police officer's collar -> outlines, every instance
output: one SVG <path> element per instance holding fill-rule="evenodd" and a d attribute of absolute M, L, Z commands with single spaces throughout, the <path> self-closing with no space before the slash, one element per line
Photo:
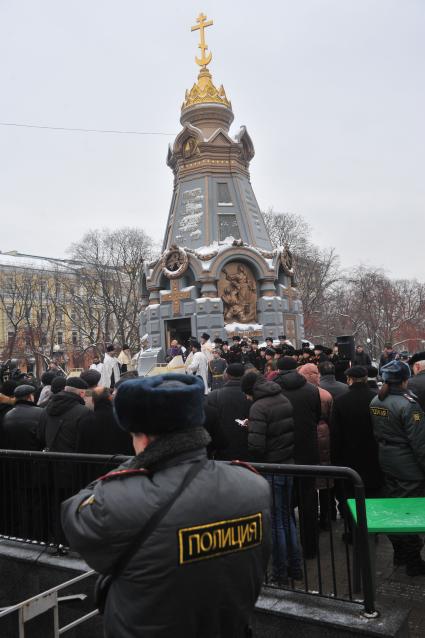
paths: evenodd
<path fill-rule="evenodd" d="M 155 470 L 166 467 L 172 466 L 198 455 L 206 455 L 206 446 L 210 443 L 211 439 L 206 430 L 202 427 L 198 427 L 181 430 L 177 430 L 165 435 L 160 436 L 151 443 L 148 446 L 144 451 L 134 457 L 127 466 L 130 468 L 142 468 Z"/>

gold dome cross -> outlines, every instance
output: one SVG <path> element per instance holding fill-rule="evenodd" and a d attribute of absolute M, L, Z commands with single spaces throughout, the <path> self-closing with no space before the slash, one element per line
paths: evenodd
<path fill-rule="evenodd" d="M 198 65 L 205 68 L 212 60 L 212 55 L 210 51 L 207 55 L 208 46 L 205 42 L 205 29 L 213 24 L 213 20 L 207 21 L 207 16 L 202 13 L 201 12 L 196 20 L 199 25 L 192 26 L 191 29 L 192 32 L 198 30 L 200 31 L 200 42 L 198 46 L 201 50 L 201 58 L 197 58 L 195 55 L 195 60 Z"/>

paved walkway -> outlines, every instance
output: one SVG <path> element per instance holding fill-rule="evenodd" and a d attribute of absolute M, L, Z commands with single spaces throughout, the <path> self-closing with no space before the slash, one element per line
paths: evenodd
<path fill-rule="evenodd" d="M 381 534 L 376 545 L 376 565 L 377 609 L 382 596 L 391 601 L 394 606 L 405 604 L 412 607 L 409 623 L 411 638 L 425 638 L 425 576 L 411 578 L 406 575 L 404 567 L 394 567 L 392 546 L 387 537 Z M 329 532 L 322 532 L 320 536 L 320 572 L 317 559 L 306 561 L 307 571 L 308 591 L 317 593 L 321 589 L 322 593 L 330 596 L 334 596 L 334 583 L 337 583 L 336 597 L 349 600 L 350 594 L 347 573 L 347 545 L 341 540 L 344 529 L 343 521 L 339 520 L 332 524 L 332 541 Z M 306 577 L 301 581 L 294 582 L 294 588 L 306 592 Z M 332 566 L 330 547 L 332 542 L 334 549 L 335 560 Z M 352 546 L 348 546 L 348 561 L 351 569 L 351 560 Z M 352 600 L 360 598 L 359 594 L 352 593 Z M 425 560 L 425 548 L 422 553 Z"/>

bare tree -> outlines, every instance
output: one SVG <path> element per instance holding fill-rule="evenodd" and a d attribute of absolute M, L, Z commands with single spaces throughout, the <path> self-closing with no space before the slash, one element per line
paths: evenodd
<path fill-rule="evenodd" d="M 341 277 L 338 256 L 333 248 L 321 249 L 310 241 L 311 229 L 307 222 L 300 215 L 289 213 L 276 213 L 271 209 L 263 214 L 272 244 L 276 248 L 286 245 L 293 254 L 295 275 L 299 294 L 303 304 L 305 329 L 308 334 L 324 335 L 324 317 L 329 300 L 334 293 L 333 289 Z"/>
<path fill-rule="evenodd" d="M 7 324 L 7 341 L 2 355 L 4 359 L 11 359 L 17 347 L 21 347 L 21 329 L 25 323 L 26 319 L 26 315 L 30 306 L 31 287 L 27 282 L 31 276 L 31 272 L 26 270 L 14 270 L 1 272 L 0 291 L 0 306 L 4 319 Z"/>
<path fill-rule="evenodd" d="M 68 285 L 67 294 L 69 301 L 68 307 L 73 309 L 73 321 L 86 342 L 101 343 L 118 341 L 121 345 L 127 343 L 132 348 L 138 348 L 139 315 L 141 310 L 141 282 L 144 262 L 152 259 L 154 252 L 153 242 L 142 230 L 134 228 L 122 228 L 114 231 L 106 229 L 89 231 L 80 242 L 73 244 L 69 250 L 72 258 L 74 278 L 72 285 Z"/>
<path fill-rule="evenodd" d="M 297 254 L 303 254 L 308 247 L 311 233 L 311 228 L 301 215 L 290 213 L 280 213 L 274 212 L 273 208 L 269 208 L 263 215 L 264 220 L 272 243 L 275 248 L 287 246 L 292 253 Z"/>

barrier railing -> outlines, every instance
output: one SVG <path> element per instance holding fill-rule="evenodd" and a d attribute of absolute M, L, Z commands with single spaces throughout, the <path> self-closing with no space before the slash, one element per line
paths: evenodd
<path fill-rule="evenodd" d="M 96 608 L 62 627 L 59 626 L 59 603 L 70 598 L 78 598 L 79 596 L 58 597 L 58 593 L 62 590 L 74 585 L 95 575 L 95 571 L 91 570 L 18 603 L 0 610 L 0 632 L 4 622 L 9 620 L 9 626 L 13 634 L 22 638 L 26 636 L 42 635 L 57 638 L 98 615 L 98 611 Z M 39 626 L 34 627 L 34 620 L 37 624 L 38 619 L 42 621 Z M 45 618 L 47 613 L 49 617 Z"/>
<path fill-rule="evenodd" d="M 350 468 L 327 466 L 309 466 L 251 463 L 271 483 L 273 498 L 273 535 L 274 553 L 271 572 L 266 579 L 265 585 L 350 601 L 363 606 L 365 614 L 372 616 L 376 613 L 367 526 L 364 487 L 360 476 Z M 126 461 L 128 457 L 44 452 L 0 450 L 0 537 L 21 542 L 35 542 L 52 547 L 49 551 L 61 553 L 66 552 L 67 542 L 60 520 L 60 506 L 61 502 L 95 479 Z M 349 546 L 351 528 L 344 505 L 347 496 L 356 498 L 357 518 L 356 536 L 361 564 L 363 598 L 352 590 L 352 564 Z M 342 531 L 344 542 L 337 543 L 336 535 Z M 337 515 L 335 493 L 338 501 L 339 521 L 334 521 Z M 282 573 L 276 573 L 276 566 L 282 566 Z"/>

